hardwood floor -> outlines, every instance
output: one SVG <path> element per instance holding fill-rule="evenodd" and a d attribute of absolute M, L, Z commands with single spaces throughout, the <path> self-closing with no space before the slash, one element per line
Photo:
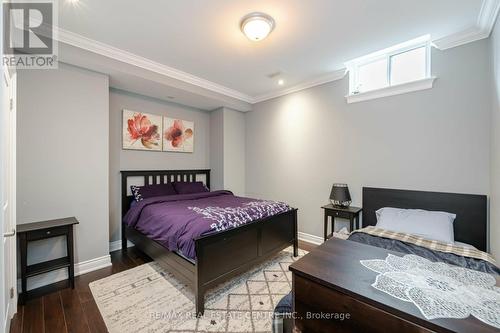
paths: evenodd
<path fill-rule="evenodd" d="M 127 254 L 122 254 L 122 251 L 116 251 L 111 253 L 112 266 L 75 277 L 75 289 L 66 288 L 27 302 L 25 306 L 18 306 L 18 311 L 11 323 L 10 333 L 32 332 L 37 333 L 47 333 L 70 332 L 74 333 L 85 332 L 107 332 L 106 328 L 90 290 L 88 284 L 93 281 L 101 279 L 115 273 L 126 270 L 145 263 L 152 260 L 148 257 L 133 247 L 128 249 Z M 63 286 L 67 284 L 63 282 Z"/>
<path fill-rule="evenodd" d="M 310 252 L 312 250 L 316 247 L 318 246 L 318 245 L 302 241 L 299 240 L 298 244 L 300 249 Z"/>
<path fill-rule="evenodd" d="M 35 333 L 53 333 L 108 332 L 90 290 L 88 283 L 151 261 L 149 257 L 132 247 L 128 249 L 127 254 L 117 251 L 111 253 L 112 266 L 75 277 L 75 289 L 66 288 L 29 301 L 23 306 L 18 306 L 18 310 L 11 323 L 10 333 L 30 332 Z M 299 247 L 307 251 L 313 249 L 315 245 L 299 241 Z M 67 285 L 64 281 L 62 285 Z"/>

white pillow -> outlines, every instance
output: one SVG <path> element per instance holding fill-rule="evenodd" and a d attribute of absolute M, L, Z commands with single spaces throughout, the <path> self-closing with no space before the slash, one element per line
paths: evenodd
<path fill-rule="evenodd" d="M 477 251 L 477 248 L 470 244 L 465 243 L 456 241 L 455 240 L 454 244 L 460 246 L 471 249 L 476 249 Z"/>
<path fill-rule="evenodd" d="M 376 227 L 391 231 L 411 234 L 426 238 L 426 239 L 435 240 L 447 243 L 454 243 L 454 239 L 453 222 L 457 214 L 435 211 L 429 211 L 417 209 L 401 209 L 388 207 L 384 207 L 376 211 L 377 222 Z"/>

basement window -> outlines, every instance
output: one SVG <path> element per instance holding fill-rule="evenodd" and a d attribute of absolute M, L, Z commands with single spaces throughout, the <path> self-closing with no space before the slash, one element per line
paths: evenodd
<path fill-rule="evenodd" d="M 346 63 L 346 66 L 349 72 L 349 94 L 346 98 L 348 103 L 358 102 L 366 100 L 426 89 L 432 88 L 433 82 L 435 78 L 431 77 L 431 54 L 430 35 L 421 37 L 353 60 Z"/>

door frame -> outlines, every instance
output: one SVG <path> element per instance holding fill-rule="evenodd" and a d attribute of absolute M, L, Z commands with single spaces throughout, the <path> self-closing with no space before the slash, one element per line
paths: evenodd
<path fill-rule="evenodd" d="M 9 140 L 10 144 L 8 148 L 11 152 L 6 156 L 10 156 L 9 164 L 9 187 L 7 193 L 8 206 L 10 221 L 3 221 L 3 232 L 6 233 L 16 229 L 16 184 L 17 180 L 16 169 L 16 162 L 17 158 L 16 153 L 17 104 L 17 75 L 15 70 L 9 70 L 3 66 L 3 76 L 9 91 L 7 105 L 11 106 L 3 112 L 9 112 L 9 123 L 1 125 L 10 127 L 9 132 L 10 136 Z M 17 303 L 18 299 L 17 288 L 17 247 L 16 236 L 6 238 L 9 254 L 8 261 L 4 261 L 4 285 L 8 285 L 11 287 L 4 291 L 4 297 L 9 297 L 7 308 L 2 316 L 5 320 L 3 326 L 7 331 L 10 326 L 10 322 L 12 318 L 17 311 Z M 11 293 L 10 288 L 12 288 L 12 298 L 9 294 Z"/>

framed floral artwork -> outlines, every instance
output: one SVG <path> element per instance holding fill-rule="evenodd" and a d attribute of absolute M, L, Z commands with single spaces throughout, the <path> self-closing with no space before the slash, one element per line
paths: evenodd
<path fill-rule="evenodd" d="M 162 140 L 161 136 L 162 130 L 162 116 L 138 112 L 124 109 L 123 112 L 123 136 L 122 140 L 123 144 L 123 149 L 143 150 L 152 151 L 162 151 Z"/>
<path fill-rule="evenodd" d="M 182 152 L 187 152 L 192 153 L 194 150 L 194 122 L 190 121 L 183 120 L 165 117 L 163 117 L 163 151 Z"/>

